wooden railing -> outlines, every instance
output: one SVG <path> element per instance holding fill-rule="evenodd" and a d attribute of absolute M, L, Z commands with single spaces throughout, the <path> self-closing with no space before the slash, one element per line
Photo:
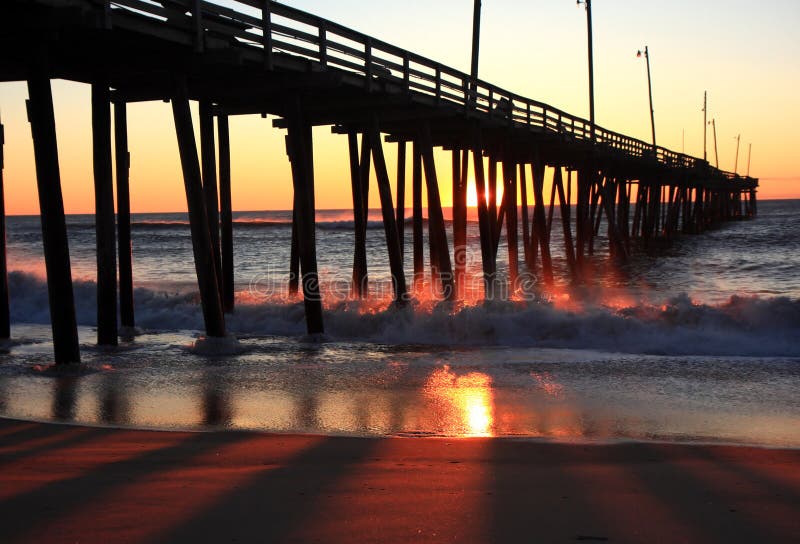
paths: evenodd
<path fill-rule="evenodd" d="M 336 69 L 362 76 L 366 90 L 371 90 L 376 82 L 392 83 L 407 93 L 431 97 L 438 104 L 462 109 L 465 115 L 508 123 L 510 127 L 524 128 L 591 144 L 592 130 L 590 122 L 543 103 L 523 97 L 434 61 L 309 13 L 269 0 L 231 0 L 238 8 L 227 7 L 214 0 L 95 0 L 100 6 L 108 28 L 114 27 L 114 14 L 122 10 L 184 29 L 190 35 L 196 51 L 202 52 L 211 38 L 235 41 L 237 45 L 259 51 L 265 67 L 271 69 L 277 54 L 299 56 L 319 64 L 321 69 Z M 653 160 L 673 168 L 693 168 L 708 164 L 700 159 L 659 147 L 655 148 L 646 142 L 595 126 L 594 142 L 597 146 L 629 156 Z"/>

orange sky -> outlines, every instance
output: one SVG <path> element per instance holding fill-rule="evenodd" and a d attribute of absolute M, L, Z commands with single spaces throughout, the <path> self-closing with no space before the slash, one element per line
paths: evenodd
<path fill-rule="evenodd" d="M 658 13 L 631 0 L 594 4 L 597 121 L 601 126 L 646 140 L 651 138 L 644 64 L 634 53 L 647 42 L 651 50 L 658 144 L 702 157 L 702 91 L 709 90 L 709 117 L 717 117 L 720 167 L 733 171 L 737 133 L 742 136 L 738 171 L 746 170 L 748 143 L 753 143 L 751 174 L 761 179 L 760 198 L 800 198 L 800 155 L 794 151 L 795 128 L 800 125 L 800 112 L 795 93 L 800 81 L 800 42 L 794 35 L 794 26 L 800 22 L 799 3 L 777 0 L 757 9 L 736 0 L 706 2 L 701 6 L 687 0 L 661 5 Z M 586 92 L 585 13 L 573 3 L 531 2 L 521 6 L 513 0 L 485 0 L 481 56 L 481 77 L 507 89 L 588 118 Z M 317 13 L 468 72 L 471 1 L 442 7 L 418 0 L 408 0 L 401 9 L 360 0 L 348 0 L 337 4 L 308 0 L 286 2 Z M 132 205 L 134 212 L 186 210 L 186 205 L 170 105 L 156 102 L 129 105 Z M 272 119 L 250 116 L 231 119 L 233 202 L 235 210 L 286 209 L 291 207 L 291 177 L 283 141 L 285 131 L 272 128 Z M 65 208 L 68 213 L 92 213 L 93 201 L 89 87 L 57 80 L 53 83 Z M 23 105 L 27 94 L 25 83 L 0 83 L 0 111 L 6 134 L 5 164 L 6 208 L 8 214 L 38 214 L 32 143 Z M 315 129 L 315 167 L 319 208 L 351 208 L 346 137 L 331 134 L 328 126 Z M 449 157 L 437 152 L 443 205 L 451 202 Z M 396 145 L 385 145 L 390 172 L 394 178 Z M 708 130 L 709 160 L 714 161 L 712 133 Z M 377 191 L 372 191 L 370 206 L 378 207 Z"/>

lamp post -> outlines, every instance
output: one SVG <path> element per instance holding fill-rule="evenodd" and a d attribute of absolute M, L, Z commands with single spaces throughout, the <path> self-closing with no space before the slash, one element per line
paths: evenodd
<path fill-rule="evenodd" d="M 589 88 L 590 123 L 590 137 L 593 142 L 595 135 L 595 116 L 594 91 L 593 49 L 592 19 L 591 4 L 591 0 L 576 0 L 577 5 L 584 4 L 586 9 L 587 17 L 588 51 Z"/>
<path fill-rule="evenodd" d="M 717 144 L 717 135 L 715 119 L 713 117 L 711 122 L 713 130 L 714 142 L 715 160 L 716 168 L 719 169 L 718 149 Z"/>
<path fill-rule="evenodd" d="M 751 156 L 752 150 L 752 143 L 750 143 L 748 147 L 748 154 L 747 167 L 747 171 L 746 176 L 749 177 L 750 173 Z"/>
<path fill-rule="evenodd" d="M 737 142 L 735 159 L 735 163 L 734 174 L 738 174 L 738 159 L 739 155 L 740 141 L 741 136 L 740 134 L 735 137 Z"/>
<path fill-rule="evenodd" d="M 473 28 L 472 48 L 471 69 L 471 76 L 473 80 L 477 80 L 478 75 L 479 55 L 480 29 L 481 7 L 481 0 L 475 0 L 474 3 Z"/>
<path fill-rule="evenodd" d="M 704 91 L 704 102 L 702 110 L 704 114 L 704 122 L 703 120 L 704 132 L 703 139 L 704 151 L 703 155 L 704 161 L 707 161 L 707 124 L 708 126 L 707 117 L 707 91 Z"/>
<path fill-rule="evenodd" d="M 654 114 L 652 90 L 651 75 L 649 55 L 649 51 L 647 46 L 645 46 L 644 51 L 639 50 L 637 53 L 637 57 L 644 55 L 646 62 L 648 81 L 648 85 L 650 109 L 651 125 L 652 130 L 653 152 L 656 153 L 656 135 L 654 121 Z"/>

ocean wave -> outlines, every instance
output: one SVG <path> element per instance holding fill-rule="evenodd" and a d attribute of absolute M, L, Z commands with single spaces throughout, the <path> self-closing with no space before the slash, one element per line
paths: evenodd
<path fill-rule="evenodd" d="M 800 300 L 733 296 L 724 303 L 714 305 L 694 303 L 687 295 L 678 295 L 658 305 L 639 303 L 620 308 L 584 304 L 580 311 L 565 310 L 548 303 L 495 302 L 457 308 L 443 303 L 430 309 L 424 306 L 366 312 L 357 302 L 341 303 L 325 310 L 326 333 L 331 340 L 360 341 L 402 345 L 417 344 L 444 346 L 500 346 L 587 349 L 612 352 L 673 355 L 767 356 L 800 357 Z M 189 330 L 201 331 L 203 323 L 198 297 L 193 294 L 171 294 L 140 288 L 135 291 L 137 326 L 152 331 Z M 227 320 L 230 333 L 244 335 L 301 335 L 305 333 L 304 311 L 301 303 L 243 301 Z M 9 277 L 12 323 L 49 323 L 47 289 L 42 279 L 28 273 L 12 272 Z M 96 324 L 96 284 L 90 281 L 75 281 L 74 286 L 78 322 L 85 327 Z"/>

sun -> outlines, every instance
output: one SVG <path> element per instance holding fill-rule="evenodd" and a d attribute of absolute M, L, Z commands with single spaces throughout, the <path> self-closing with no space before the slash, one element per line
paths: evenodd
<path fill-rule="evenodd" d="M 469 179 L 467 186 L 467 206 L 473 208 L 478 206 L 478 199 L 476 189 L 476 185 L 473 179 Z M 499 207 L 502 201 L 503 187 L 501 183 L 498 183 L 497 189 L 496 200 Z"/>
<path fill-rule="evenodd" d="M 476 189 L 474 182 L 467 184 L 467 207 L 477 207 L 478 203 L 478 199 Z"/>

